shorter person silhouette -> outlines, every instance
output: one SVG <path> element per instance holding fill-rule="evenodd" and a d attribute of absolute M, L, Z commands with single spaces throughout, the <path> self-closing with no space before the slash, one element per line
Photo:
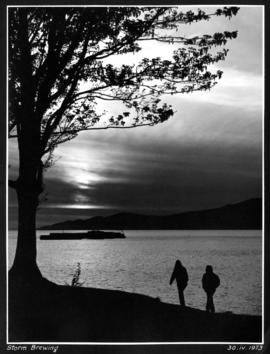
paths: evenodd
<path fill-rule="evenodd" d="M 172 284 L 174 280 L 176 280 L 178 291 L 180 304 L 181 306 L 185 306 L 184 289 L 186 288 L 189 278 L 188 279 L 188 274 L 186 269 L 179 260 L 177 260 L 172 274 L 170 280 L 170 285 Z"/>
<path fill-rule="evenodd" d="M 213 268 L 210 264 L 206 266 L 206 271 L 203 276 L 202 279 L 202 286 L 207 295 L 206 311 L 214 313 L 215 312 L 215 308 L 213 300 L 213 296 L 217 288 L 220 284 L 220 280 L 218 276 L 213 272 Z"/>

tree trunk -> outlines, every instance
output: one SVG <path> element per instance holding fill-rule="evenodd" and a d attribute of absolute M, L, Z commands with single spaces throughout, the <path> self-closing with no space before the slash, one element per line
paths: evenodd
<path fill-rule="evenodd" d="M 37 251 L 36 248 L 36 219 L 37 201 L 37 197 L 23 193 L 18 192 L 18 231 L 17 246 L 13 265 L 11 270 L 10 275 L 17 278 L 20 277 L 23 282 L 27 281 L 27 282 L 31 283 L 41 277 L 41 274 L 36 262 Z"/>
<path fill-rule="evenodd" d="M 17 41 L 19 56 L 16 69 L 20 86 L 20 93 L 19 98 L 21 102 L 16 114 L 15 118 L 18 137 L 19 159 L 20 164 L 19 169 L 19 176 L 15 187 L 18 199 L 18 235 L 16 252 L 14 262 L 10 272 L 10 279 L 23 284 L 35 282 L 42 277 L 36 262 L 36 214 L 38 203 L 38 197 L 42 190 L 42 172 L 43 166 L 41 160 L 42 154 L 40 133 L 41 117 L 36 115 L 35 90 L 35 84 L 32 71 L 33 69 L 31 46 L 29 40 L 29 31 L 28 14 L 27 9 L 18 9 L 16 26 L 17 32 Z"/>
<path fill-rule="evenodd" d="M 41 176 L 42 172 L 42 165 L 39 167 L 30 160 L 27 165 L 27 168 L 21 168 L 20 176 L 17 182 L 18 213 L 18 234 L 16 251 L 13 265 L 10 271 L 10 277 L 16 281 L 24 284 L 36 282 L 42 279 L 41 273 L 36 262 L 37 255 L 36 240 L 36 215 L 38 203 L 38 197 L 42 189 L 42 180 Z"/>

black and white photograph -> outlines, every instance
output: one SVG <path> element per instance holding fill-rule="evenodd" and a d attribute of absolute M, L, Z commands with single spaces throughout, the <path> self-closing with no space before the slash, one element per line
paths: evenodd
<path fill-rule="evenodd" d="M 101 5 L 72 4 L 50 5 L 40 4 L 7 4 L 6 12 L 7 69 L 6 78 L 7 102 L 6 205 L 6 351 L 58 352 L 64 344 L 67 353 L 70 345 L 91 347 L 100 346 L 132 345 L 134 354 L 138 345 L 163 346 L 184 346 L 223 345 L 226 351 L 267 352 L 265 320 L 265 220 L 265 6 L 257 4 L 175 5 Z"/>

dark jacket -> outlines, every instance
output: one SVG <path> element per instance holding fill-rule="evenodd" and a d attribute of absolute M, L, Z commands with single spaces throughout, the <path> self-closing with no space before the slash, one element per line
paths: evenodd
<path fill-rule="evenodd" d="M 176 262 L 173 272 L 170 279 L 170 284 L 172 284 L 175 279 L 177 283 L 177 286 L 184 289 L 187 285 L 189 278 L 188 279 L 188 274 L 186 269 L 180 262 Z"/>
<path fill-rule="evenodd" d="M 213 293 L 216 291 L 217 288 L 220 284 L 220 280 L 218 276 L 213 272 L 205 272 L 202 278 L 202 286 L 205 291 L 205 292 L 214 294 Z"/>

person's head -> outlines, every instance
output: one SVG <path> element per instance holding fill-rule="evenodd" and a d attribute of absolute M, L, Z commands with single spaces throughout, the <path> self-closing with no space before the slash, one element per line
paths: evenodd
<path fill-rule="evenodd" d="M 213 267 L 211 265 L 207 265 L 206 268 L 206 272 L 208 273 L 212 273 L 213 271 Z"/>
<path fill-rule="evenodd" d="M 182 264 L 180 260 L 177 260 L 176 263 L 177 268 L 178 267 L 182 267 Z"/>

